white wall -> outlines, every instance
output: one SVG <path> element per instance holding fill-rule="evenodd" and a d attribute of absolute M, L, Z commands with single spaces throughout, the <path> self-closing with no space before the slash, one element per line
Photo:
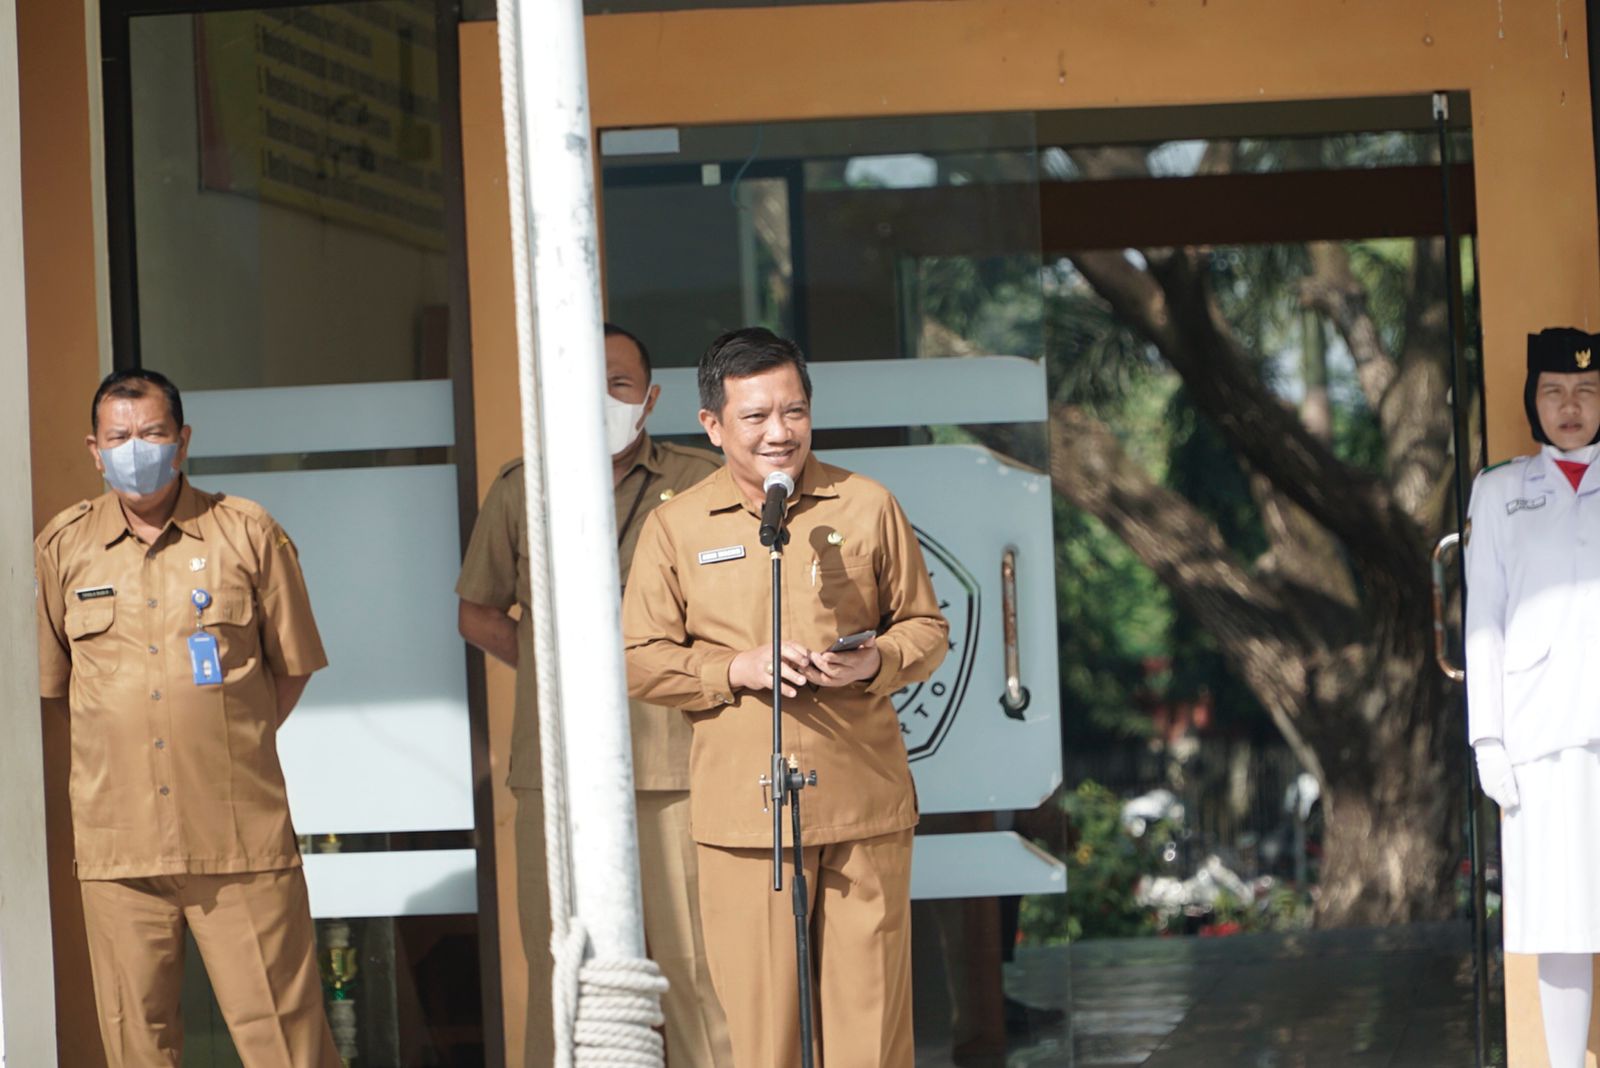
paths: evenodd
<path fill-rule="evenodd" d="M 47 1068 L 56 1064 L 54 973 L 47 880 L 42 747 L 34 608 L 27 346 L 25 323 L 16 21 L 15 0 L 0 0 L 0 377 L 11 386 L 0 391 L 0 607 L 0 993 L 0 1055 L 11 1065 Z"/>

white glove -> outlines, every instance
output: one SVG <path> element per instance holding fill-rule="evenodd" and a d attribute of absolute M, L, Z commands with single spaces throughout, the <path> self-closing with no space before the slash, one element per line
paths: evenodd
<path fill-rule="evenodd" d="M 1501 741 L 1497 739 L 1483 739 L 1473 746 L 1480 783 L 1484 793 L 1497 803 L 1502 810 L 1514 809 L 1520 804 L 1520 797 L 1512 765 Z"/>

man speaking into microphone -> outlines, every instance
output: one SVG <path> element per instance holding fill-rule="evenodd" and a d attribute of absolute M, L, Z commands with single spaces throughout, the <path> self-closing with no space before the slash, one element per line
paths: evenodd
<path fill-rule="evenodd" d="M 748 328 L 719 336 L 699 364 L 700 420 L 727 467 L 653 511 L 641 532 L 624 598 L 623 621 L 630 691 L 637 699 L 684 710 L 693 728 L 690 768 L 691 832 L 698 846 L 700 907 L 712 979 L 727 1015 L 735 1062 L 743 1068 L 788 1068 L 801 1063 L 794 920 L 790 895 L 772 887 L 772 818 L 761 782 L 771 769 L 773 658 L 771 567 L 761 528 L 785 526 L 790 536 L 782 568 L 781 680 L 784 748 L 818 783 L 804 792 L 804 838 L 820 1062 L 830 1068 L 909 1068 L 913 1064 L 909 884 L 916 797 L 891 694 L 932 674 L 948 650 L 948 635 L 914 531 L 895 499 L 881 484 L 811 457 L 811 384 L 799 346 L 764 329 Z M 839 637 L 872 632 L 854 651 L 829 652 Z"/>

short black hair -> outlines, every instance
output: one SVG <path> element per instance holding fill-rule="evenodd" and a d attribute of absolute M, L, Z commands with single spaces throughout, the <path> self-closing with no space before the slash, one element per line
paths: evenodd
<path fill-rule="evenodd" d="M 629 330 L 609 322 L 604 322 L 604 337 L 623 337 L 632 342 L 638 350 L 646 373 L 647 383 L 651 379 L 653 372 L 650 355 L 647 347 L 641 339 Z"/>
<path fill-rule="evenodd" d="M 812 387 L 804 354 L 796 343 L 762 327 L 748 327 L 721 334 L 708 348 L 698 364 L 698 385 L 701 408 L 720 416 L 726 401 L 725 382 L 727 378 L 745 378 L 787 365 L 793 365 L 798 372 L 807 401 L 812 398 Z"/>
<path fill-rule="evenodd" d="M 91 431 L 98 433 L 98 411 L 102 401 L 108 398 L 137 398 L 158 391 L 165 396 L 171 413 L 179 430 L 184 426 L 184 415 L 180 391 L 167 377 L 157 371 L 137 368 L 115 371 L 105 377 L 97 388 L 91 407 Z"/>

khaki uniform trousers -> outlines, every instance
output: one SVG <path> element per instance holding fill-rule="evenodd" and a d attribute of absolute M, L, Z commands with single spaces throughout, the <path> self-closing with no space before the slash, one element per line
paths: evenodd
<path fill-rule="evenodd" d="M 326 1018 L 305 880 L 301 868 L 226 875 L 187 875 L 81 882 L 92 976 L 105 1051 L 110 1068 L 168 1068 L 181 1063 L 183 1039 L 180 1000 L 184 968 L 185 928 L 192 932 L 240 1058 L 247 1068 L 342 1068 Z"/>
<path fill-rule="evenodd" d="M 663 1000 L 668 1064 L 674 1068 L 731 1068 L 734 1064 L 725 1018 L 712 982 L 698 910 L 696 852 L 689 833 L 689 804 L 687 791 L 652 791 L 635 793 L 645 931 L 649 953 L 670 983 Z M 546 1068 L 552 1063 L 554 1046 L 551 977 L 553 963 L 549 948 L 550 926 L 542 790 L 517 790 L 516 835 L 519 911 L 524 947 L 529 962 L 526 1052 L 524 1062 L 527 1068 Z"/>
<path fill-rule="evenodd" d="M 909 889 L 913 830 L 909 829 L 876 837 L 805 848 L 804 857 L 810 905 L 818 1063 L 831 1068 L 912 1068 L 914 1060 Z M 771 848 L 735 849 L 699 846 L 701 908 L 713 977 L 726 1012 L 738 1068 L 797 1068 L 801 1064 L 793 908 L 787 864 L 783 892 L 771 889 Z"/>

